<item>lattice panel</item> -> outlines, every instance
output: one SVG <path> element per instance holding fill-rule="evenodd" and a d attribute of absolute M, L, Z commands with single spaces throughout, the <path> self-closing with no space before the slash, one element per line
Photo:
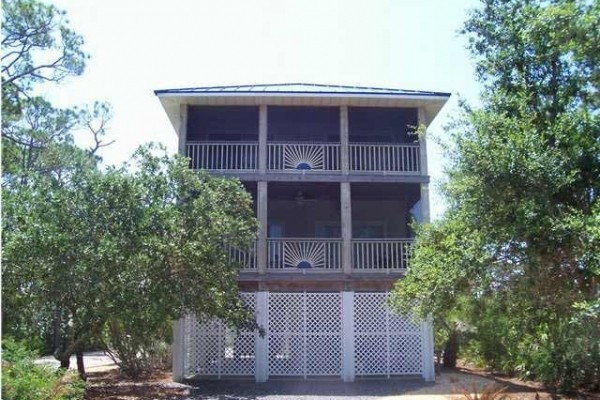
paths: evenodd
<path fill-rule="evenodd" d="M 385 293 L 356 293 L 354 297 L 354 308 L 355 316 L 354 320 L 355 326 L 355 334 L 382 333 L 382 334 L 386 332 L 386 319 L 387 313 L 385 305 L 385 301 L 386 297 Z"/>
<path fill-rule="evenodd" d="M 390 333 L 396 333 L 421 334 L 421 328 L 419 323 L 416 323 L 408 318 L 403 317 L 396 314 L 390 313 L 389 319 Z"/>
<path fill-rule="evenodd" d="M 380 375 L 387 374 L 387 368 L 388 364 L 387 355 L 387 337 L 383 334 L 376 335 L 374 334 L 367 334 L 363 335 L 355 335 L 355 371 L 357 375 Z"/>
<path fill-rule="evenodd" d="M 306 330 L 307 334 L 306 347 L 307 360 L 306 365 L 306 375 L 341 375 L 341 349 L 342 345 L 341 340 L 342 326 L 341 317 L 342 313 L 341 296 L 339 293 L 308 293 L 306 296 Z"/>
<path fill-rule="evenodd" d="M 200 321 L 192 316 L 185 317 L 186 348 L 184 366 L 186 374 L 211 376 L 232 375 L 254 375 L 255 367 L 255 350 L 256 332 L 243 331 L 238 334 L 225 326 L 223 322 L 213 319 L 205 321 Z M 252 311 L 255 307 L 255 293 L 243 293 L 241 297 Z"/>
<path fill-rule="evenodd" d="M 356 293 L 354 302 L 355 312 L 354 318 L 355 328 L 355 358 L 356 362 L 355 371 L 357 375 L 389 375 L 418 374 L 422 373 L 422 339 L 420 325 L 410 320 L 391 313 L 387 305 L 387 295 L 383 293 Z"/>
<path fill-rule="evenodd" d="M 337 293 L 270 293 L 269 298 L 269 375 L 305 376 L 310 375 L 341 375 L 341 295 Z"/>
<path fill-rule="evenodd" d="M 299 376 L 304 375 L 304 343 L 303 336 L 300 334 L 282 333 L 284 334 L 271 334 L 269 337 L 269 374 L 276 376 Z"/>
<path fill-rule="evenodd" d="M 421 349 L 422 344 L 420 334 L 408 334 L 404 335 L 390 335 L 390 374 L 421 374 L 422 370 Z"/>
<path fill-rule="evenodd" d="M 304 330 L 304 293 L 270 293 L 269 298 L 269 334 L 275 334 L 279 333 L 286 334 L 301 334 Z"/>
<path fill-rule="evenodd" d="M 269 293 L 266 314 L 268 320 L 266 342 L 268 376 L 338 376 L 342 375 L 343 315 L 341 293 Z M 421 324 L 390 313 L 387 306 L 387 295 L 383 293 L 354 293 L 354 343 L 343 343 L 348 348 L 354 347 L 355 358 L 354 371 L 357 376 L 374 375 L 415 375 L 423 373 L 422 351 L 424 342 Z M 257 333 L 246 331 L 236 333 L 217 320 L 199 321 L 191 315 L 184 318 L 184 369 L 186 375 L 215 376 L 253 376 L 256 369 L 255 351 L 257 344 Z M 251 309 L 255 311 L 256 299 L 254 293 L 247 293 L 242 296 Z"/>
<path fill-rule="evenodd" d="M 341 295 L 338 293 L 306 293 L 306 316 L 307 320 L 306 329 L 307 333 L 328 334 L 341 335 L 341 311 Z"/>
<path fill-rule="evenodd" d="M 307 357 L 306 364 L 306 375 L 341 375 L 341 335 L 308 335 L 306 339 L 306 353 Z"/>
<path fill-rule="evenodd" d="M 304 293 L 269 293 L 269 375 L 303 375 L 304 355 L 303 335 L 304 333 Z"/>

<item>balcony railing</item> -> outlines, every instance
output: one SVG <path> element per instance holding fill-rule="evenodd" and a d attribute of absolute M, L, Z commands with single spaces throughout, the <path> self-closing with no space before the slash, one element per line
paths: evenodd
<path fill-rule="evenodd" d="M 341 239 L 325 239 L 275 238 L 269 238 L 267 241 L 267 256 L 268 260 L 267 269 L 273 271 L 298 271 L 305 272 L 309 270 L 333 272 L 337 270 L 341 270 Z"/>
<path fill-rule="evenodd" d="M 340 144 L 319 144 L 279 143 L 277 144 L 268 144 L 268 161 L 267 165 L 269 170 L 283 170 L 281 171 L 296 170 L 327 171 L 340 171 Z"/>
<path fill-rule="evenodd" d="M 186 143 L 186 156 L 191 159 L 191 169 L 221 170 L 256 170 L 258 157 L 258 143 L 253 143 L 225 142 L 217 143 L 213 142 L 209 143 L 193 142 Z"/>
<path fill-rule="evenodd" d="M 418 143 L 414 144 L 349 144 L 349 170 L 359 172 L 417 174 L 421 171 L 420 164 L 420 147 Z M 317 171 L 329 172 L 341 170 L 341 144 L 268 143 L 267 148 L 267 169 L 271 171 Z M 191 159 L 190 166 L 194 169 L 201 169 L 221 171 L 233 170 L 238 171 L 255 171 L 258 167 L 258 143 L 224 142 L 187 142 L 186 147 L 186 156 Z"/>
<path fill-rule="evenodd" d="M 352 239 L 352 269 L 358 272 L 392 272 L 394 271 L 401 272 L 406 270 L 409 263 L 411 247 L 413 243 L 413 239 Z"/>
<path fill-rule="evenodd" d="M 228 251 L 230 261 L 239 264 L 243 270 L 256 270 L 257 260 L 256 243 L 255 241 L 250 250 L 241 250 L 237 248 L 229 246 L 227 248 L 227 253 Z"/>
<path fill-rule="evenodd" d="M 389 172 L 416 173 L 420 172 L 420 147 L 418 143 L 416 144 L 350 144 L 349 150 L 350 152 L 349 162 L 351 171 L 372 172 Z"/>

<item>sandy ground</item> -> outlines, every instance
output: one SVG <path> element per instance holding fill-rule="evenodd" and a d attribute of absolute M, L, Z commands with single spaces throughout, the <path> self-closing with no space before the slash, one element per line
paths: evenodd
<path fill-rule="evenodd" d="M 91 371 L 100 371 L 106 369 L 114 369 L 116 366 L 111 358 L 101 351 L 99 352 L 86 352 L 84 355 L 84 366 Z M 39 364 L 46 364 L 58 368 L 61 363 L 52 356 L 45 356 L 34 361 Z M 70 369 L 77 369 L 76 360 L 76 356 L 72 355 L 70 361 Z"/>
<path fill-rule="evenodd" d="M 472 393 L 476 389 L 479 393 L 486 387 L 503 388 L 511 400 L 566 399 L 571 397 L 554 397 L 539 384 L 491 375 L 483 371 L 466 368 L 444 371 L 437 376 L 436 383 L 427 383 L 419 379 L 359 379 L 353 383 L 343 383 L 338 380 L 318 380 L 314 381 L 273 379 L 264 384 L 256 384 L 249 380 L 213 381 L 208 382 L 192 381 L 182 384 L 172 382 L 170 371 L 160 371 L 136 381 L 121 376 L 111 359 L 102 352 L 85 353 L 84 362 L 89 375 L 87 400 L 146 400 L 155 399 L 188 400 L 259 400 L 290 400 L 295 399 L 316 400 L 351 399 L 420 400 L 444 400 L 465 398 L 459 394 L 466 390 Z M 51 357 L 44 357 L 37 362 L 58 366 L 58 362 Z M 71 368 L 77 368 L 74 356 L 71 362 Z M 599 398 L 581 396 L 573 398 Z"/>

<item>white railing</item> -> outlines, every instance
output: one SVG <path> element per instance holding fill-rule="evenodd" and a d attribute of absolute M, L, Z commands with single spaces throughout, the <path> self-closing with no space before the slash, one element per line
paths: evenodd
<path fill-rule="evenodd" d="M 340 171 L 340 144 L 310 144 L 288 143 L 279 143 L 277 144 L 268 144 L 268 156 L 267 161 L 268 169 L 273 170 L 292 170 L 335 171 Z"/>
<path fill-rule="evenodd" d="M 420 172 L 420 147 L 418 143 L 416 144 L 349 144 L 349 150 L 350 154 L 349 161 L 351 171 L 375 172 L 391 172 L 414 173 Z"/>
<path fill-rule="evenodd" d="M 254 242 L 252 246 L 249 250 L 242 250 L 238 248 L 230 246 L 226 246 L 230 261 L 239 264 L 243 270 L 255 270 L 257 262 L 256 242 Z"/>
<path fill-rule="evenodd" d="M 191 159 L 191 169 L 222 170 L 256 170 L 258 162 L 258 143 L 223 142 L 217 143 L 188 142 L 186 145 L 186 156 Z"/>
<path fill-rule="evenodd" d="M 341 269 L 341 239 L 324 239 L 276 238 L 269 238 L 267 241 L 267 255 L 268 261 L 267 268 L 270 270 L 294 270 L 303 271 L 312 270 L 329 271 Z"/>
<path fill-rule="evenodd" d="M 352 266 L 354 270 L 369 272 L 382 271 L 386 272 L 393 271 L 405 271 L 408 267 L 411 248 L 413 243 L 413 239 L 352 239 Z"/>

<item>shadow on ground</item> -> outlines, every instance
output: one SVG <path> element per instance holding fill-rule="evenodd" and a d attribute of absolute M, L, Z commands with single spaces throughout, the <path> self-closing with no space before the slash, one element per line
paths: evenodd
<path fill-rule="evenodd" d="M 124 377 L 115 369 L 90 372 L 86 396 L 86 400 L 148 400 L 152 399 L 167 400 L 278 400 L 346 400 L 350 399 L 365 400 L 383 399 L 388 400 L 436 400 L 465 398 L 458 395 L 463 387 L 472 393 L 474 386 L 479 393 L 487 385 L 494 385 L 499 388 L 506 387 L 506 392 L 512 400 L 526 399 L 541 400 L 559 398 L 543 390 L 539 385 L 522 382 L 503 377 L 465 369 L 445 370 L 437 378 L 435 383 L 428 383 L 419 378 L 367 379 L 359 379 L 351 384 L 334 380 L 272 379 L 268 382 L 258 384 L 251 380 L 224 380 L 220 381 L 198 380 L 189 380 L 182 384 L 172 382 L 169 371 L 157 371 L 151 375 L 134 380 Z"/>
<path fill-rule="evenodd" d="M 194 381 L 189 383 L 195 387 L 190 392 L 191 397 L 195 399 L 218 399 L 237 400 L 291 398 L 298 399 L 305 398 L 316 399 L 321 398 L 325 399 L 348 398 L 358 399 L 363 398 L 377 398 L 401 395 L 433 387 L 434 383 L 426 383 L 419 379 L 394 379 L 388 380 L 372 379 L 358 380 L 352 383 L 346 383 L 336 380 L 296 380 L 272 379 L 266 383 L 257 383 L 246 381 L 206 381 L 202 382 Z"/>

